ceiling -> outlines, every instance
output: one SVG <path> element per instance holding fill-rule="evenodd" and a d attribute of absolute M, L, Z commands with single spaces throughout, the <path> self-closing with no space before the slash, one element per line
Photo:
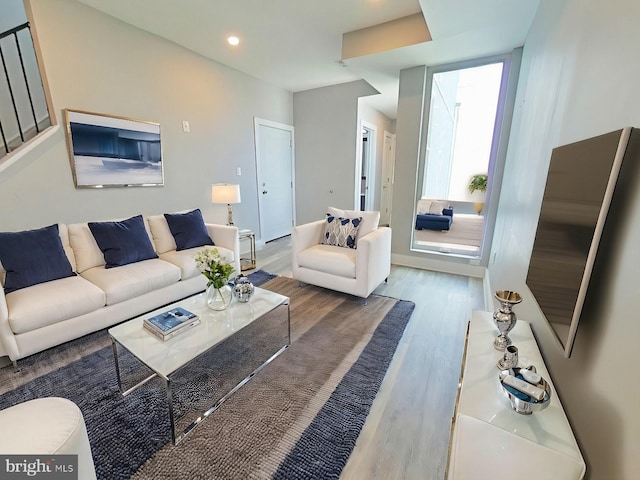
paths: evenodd
<path fill-rule="evenodd" d="M 324 0 L 318 1 L 300 0 L 77 0 L 132 25 L 170 40 L 208 58 L 285 89 L 295 92 L 362 79 L 370 83 L 380 94 L 366 98 L 366 103 L 392 118 L 396 118 L 399 73 L 401 69 L 422 65 L 434 65 L 506 52 L 523 45 L 540 0 Z M 342 34 L 412 15 L 422 13 L 433 40 L 341 61 Z M 241 44 L 232 48 L 225 39 L 233 34 L 240 38 Z"/>

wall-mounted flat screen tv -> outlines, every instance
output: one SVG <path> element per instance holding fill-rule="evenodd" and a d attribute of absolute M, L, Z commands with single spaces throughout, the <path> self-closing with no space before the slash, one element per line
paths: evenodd
<path fill-rule="evenodd" d="M 566 357 L 570 356 L 598 248 L 626 149 L 631 135 L 637 129 L 625 128 L 620 130 L 555 148 L 553 150 L 526 282 L 539 306 L 561 344 Z"/>

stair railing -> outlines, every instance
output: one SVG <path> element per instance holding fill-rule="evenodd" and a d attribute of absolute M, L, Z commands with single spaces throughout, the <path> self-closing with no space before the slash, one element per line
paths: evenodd
<path fill-rule="evenodd" d="M 4 76 L 5 86 L 0 81 L 0 88 L 5 89 L 4 93 L 0 92 L 4 98 L 9 97 L 11 102 L 11 108 L 0 104 L 0 135 L 2 143 L 0 143 L 0 157 L 4 156 L 30 139 L 41 131 L 37 116 L 31 89 L 36 86 L 29 83 L 39 81 L 42 88 L 39 70 L 37 80 L 29 79 L 23 54 L 23 47 L 19 38 L 19 33 L 27 30 L 32 43 L 30 26 L 28 22 L 12 28 L 0 34 L 0 60 L 2 67 L 0 74 Z M 18 65 L 6 58 L 9 53 L 14 55 L 17 53 Z M 28 114 L 23 113 L 28 109 L 24 106 L 27 102 L 33 122 L 33 126 L 30 125 L 31 121 Z M 13 35 L 13 42 L 2 41 Z M 35 128 L 35 130 L 31 136 L 26 134 Z M 48 108 L 44 105 L 47 110 L 47 122 L 49 122 Z M 16 50 L 8 51 L 9 47 Z M 23 110 L 21 118 L 20 110 Z"/>

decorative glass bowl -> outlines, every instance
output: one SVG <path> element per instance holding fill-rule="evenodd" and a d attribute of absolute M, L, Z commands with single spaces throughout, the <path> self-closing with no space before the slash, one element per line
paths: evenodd
<path fill-rule="evenodd" d="M 509 400 L 513 409 L 520 414 L 529 415 L 534 412 L 543 410 L 549 406 L 552 394 L 550 385 L 544 378 L 540 377 L 540 381 L 534 385 L 544 391 L 544 396 L 541 400 L 537 400 L 527 395 L 522 393 L 503 383 L 504 378 L 509 374 L 517 377 L 524 368 L 515 367 L 508 370 L 503 370 L 499 375 L 499 381 L 502 389 L 505 395 Z M 525 368 L 534 373 L 537 371 L 533 365 Z"/>

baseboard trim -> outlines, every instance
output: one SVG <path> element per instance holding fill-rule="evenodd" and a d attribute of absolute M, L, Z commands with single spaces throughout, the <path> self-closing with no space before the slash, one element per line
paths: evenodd
<path fill-rule="evenodd" d="M 469 276 L 484 279 L 486 275 L 486 267 L 477 265 L 472 265 L 465 263 L 459 263 L 429 258 L 424 258 L 413 256 L 402 255 L 396 254 L 392 254 L 391 258 L 392 264 L 422 269 Z"/>

